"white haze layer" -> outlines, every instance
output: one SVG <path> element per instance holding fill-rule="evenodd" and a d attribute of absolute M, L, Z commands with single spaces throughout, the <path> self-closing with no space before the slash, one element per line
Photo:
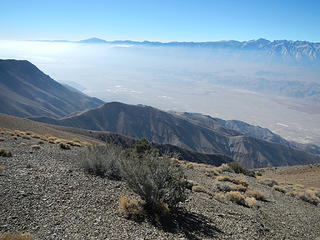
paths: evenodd
<path fill-rule="evenodd" d="M 197 112 L 225 119 L 235 119 L 268 128 L 273 131 L 288 139 L 304 143 L 315 143 L 320 144 L 320 105 L 316 103 L 311 103 L 301 99 L 291 98 L 275 94 L 252 90 L 252 87 L 247 88 L 248 83 L 253 83 L 260 78 L 272 81 L 284 81 L 319 82 L 319 69 L 285 64 L 270 58 L 260 52 L 247 52 L 208 49 L 202 48 L 166 47 L 154 47 L 122 45 L 39 42 L 12 41 L 0 41 L 0 59 L 12 59 L 27 60 L 34 64 L 42 71 L 57 81 L 67 82 L 75 87 L 82 85 L 86 94 L 97 97 L 107 102 L 116 101 L 132 104 L 143 104 L 166 110 Z"/>

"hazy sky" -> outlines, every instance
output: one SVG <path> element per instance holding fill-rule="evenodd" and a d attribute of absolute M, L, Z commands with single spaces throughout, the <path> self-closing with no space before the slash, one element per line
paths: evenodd
<path fill-rule="evenodd" d="M 24 39 L 61 39 L 76 40 L 89 38 L 94 36 L 109 40 L 120 39 L 162 41 L 191 41 L 242 40 L 256 39 L 261 37 L 271 40 L 279 39 L 304 40 L 320 42 L 320 16 L 319 12 L 320 6 L 320 0 L 202 0 L 87 0 L 0 0 L 0 39 Z"/>

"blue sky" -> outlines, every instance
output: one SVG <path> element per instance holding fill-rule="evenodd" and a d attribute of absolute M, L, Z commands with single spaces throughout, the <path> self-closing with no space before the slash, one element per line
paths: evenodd
<path fill-rule="evenodd" d="M 61 39 L 76 40 L 97 37 L 108 40 L 127 39 L 140 41 L 144 40 L 157 41 L 191 41 L 244 40 L 257 39 L 261 37 L 271 40 L 279 39 L 302 40 L 320 42 L 320 1 L 316 0 L 276 0 L 179 0 L 86 0 L 0 0 L 0 39 L 16 39 L 20 40 L 43 39 Z"/>

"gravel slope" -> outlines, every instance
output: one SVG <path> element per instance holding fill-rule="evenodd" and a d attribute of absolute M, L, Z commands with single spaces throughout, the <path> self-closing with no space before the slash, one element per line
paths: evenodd
<path fill-rule="evenodd" d="M 0 143 L 0 147 L 10 148 L 13 154 L 11 158 L 0 157 L 0 166 L 4 166 L 6 170 L 0 171 L 0 233 L 9 231 L 14 232 L 30 232 L 37 239 L 314 239 L 320 236 L 320 205 L 316 206 L 285 195 L 259 183 L 256 179 L 231 173 L 225 174 L 235 177 L 240 177 L 247 180 L 250 188 L 263 192 L 269 201 L 265 202 L 259 201 L 257 207 L 249 208 L 232 203 L 226 200 L 218 201 L 208 194 L 200 192 L 190 192 L 188 200 L 180 206 L 186 210 L 175 217 L 171 230 L 165 230 L 155 226 L 148 222 L 137 223 L 121 217 L 118 210 L 119 198 L 125 195 L 134 198 L 138 198 L 127 187 L 125 183 L 120 181 L 113 181 L 87 174 L 77 166 L 78 156 L 84 148 L 73 147 L 69 150 L 62 150 L 57 145 L 46 143 L 41 145 L 41 149 L 30 152 L 30 146 L 37 143 L 36 139 L 29 140 L 20 138 L 15 140 L 10 136 L 0 134 L 5 140 Z M 197 167 L 193 168 L 184 167 L 186 172 L 186 177 L 213 192 L 217 191 L 216 186 L 217 180 L 213 177 L 208 176 Z M 20 146 L 23 141 L 27 146 Z"/>

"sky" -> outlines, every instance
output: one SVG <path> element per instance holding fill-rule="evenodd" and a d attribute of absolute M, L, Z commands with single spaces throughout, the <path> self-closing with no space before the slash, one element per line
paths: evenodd
<path fill-rule="evenodd" d="M 269 40 L 303 40 L 315 42 L 320 42 L 320 30 L 319 26 L 320 20 L 320 1 L 315 0 L 174 0 L 66 0 L 0 0 L 0 40 L 49 40 L 58 39 L 77 40 L 97 37 L 109 40 L 123 40 L 127 39 L 139 41 L 145 40 L 166 42 L 171 41 L 203 41 L 236 40 L 242 41 L 261 38 L 265 38 Z"/>

